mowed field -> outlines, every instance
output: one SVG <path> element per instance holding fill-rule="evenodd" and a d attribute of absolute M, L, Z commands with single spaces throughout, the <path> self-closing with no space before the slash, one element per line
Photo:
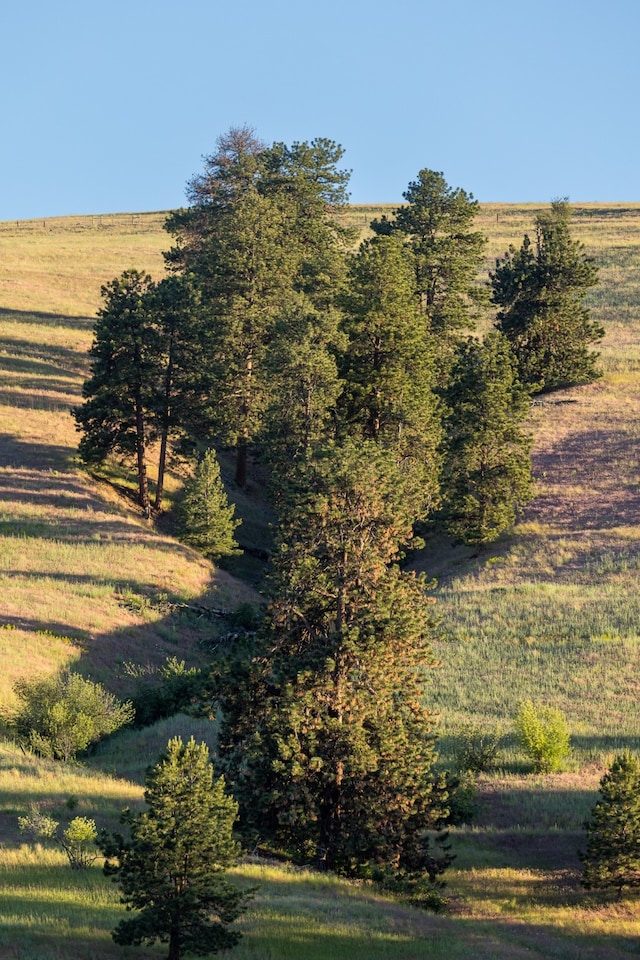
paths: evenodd
<path fill-rule="evenodd" d="M 589 294 L 592 313 L 608 329 L 601 351 L 604 376 L 597 384 L 546 396 L 531 408 L 536 496 L 514 530 L 482 554 L 435 539 L 416 563 L 438 581 L 434 591 L 440 624 L 434 643 L 443 665 L 433 673 L 431 699 L 440 719 L 442 762 L 453 754 L 456 732 L 466 722 L 501 735 L 501 767 L 479 781 L 476 819 L 451 831 L 457 859 L 448 876 L 449 910 L 438 918 L 395 904 L 368 889 L 262 864 L 244 864 L 239 873 L 263 885 L 243 925 L 247 935 L 235 954 L 239 958 L 587 957 L 618 958 L 638 954 L 640 906 L 635 895 L 618 902 L 580 890 L 577 850 L 584 844 L 582 823 L 596 799 L 598 779 L 618 749 L 640 749 L 639 685 L 640 455 L 640 205 L 575 206 L 573 231 L 600 266 L 601 283 Z M 0 224 L 0 702 L 5 712 L 13 708 L 13 681 L 68 665 L 125 693 L 134 672 L 161 664 L 168 655 L 196 663 L 217 626 L 175 612 L 174 602 L 230 608 L 255 596 L 254 590 L 146 523 L 128 499 L 86 473 L 75 459 L 77 437 L 69 410 L 79 402 L 101 285 L 129 266 L 162 275 L 162 252 L 169 244 L 161 214 L 124 214 Z M 158 950 L 126 951 L 112 945 L 108 934 L 119 914 L 117 895 L 94 867 L 86 877 L 71 873 L 57 853 L 25 847 L 16 831 L 17 819 L 37 799 L 62 819 L 69 796 L 80 798 L 76 812 L 112 826 L 120 806 L 139 801 L 141 773 L 173 732 L 206 736 L 206 729 L 182 717 L 143 737 L 116 741 L 86 768 L 68 769 L 23 757 L 9 744 L 0 747 L 0 945 L 3 956 L 18 958 L 160 956 Z M 573 754 L 566 772 L 545 777 L 530 775 L 511 731 L 519 702 L 525 698 L 564 709 L 571 727 Z M 475 223 L 489 239 L 486 269 L 535 222 L 536 206 L 485 205 Z M 349 219 L 363 231 L 380 208 L 350 208 Z M 491 323 L 489 310 L 478 322 L 481 330 Z"/>

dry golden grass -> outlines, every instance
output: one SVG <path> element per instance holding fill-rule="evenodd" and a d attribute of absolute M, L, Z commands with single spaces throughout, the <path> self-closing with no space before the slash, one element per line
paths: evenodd
<path fill-rule="evenodd" d="M 316 878 L 251 867 L 244 872 L 252 881 L 260 871 L 265 886 L 247 922 L 239 956 L 436 958 L 576 958 L 619 960 L 635 952 L 640 928 L 640 905 L 635 895 L 616 905 L 607 895 L 589 896 L 577 886 L 582 821 L 593 802 L 600 774 L 617 748 L 640 745 L 638 713 L 640 521 L 637 446 L 640 418 L 640 318 L 637 313 L 640 258 L 640 205 L 576 208 L 573 230 L 600 263 L 602 283 L 591 293 L 592 314 L 608 328 L 602 348 L 603 379 L 593 386 L 552 395 L 531 410 L 537 497 L 512 533 L 482 555 L 443 543 L 431 543 L 423 565 L 439 577 L 438 608 L 442 617 L 441 668 L 433 677 L 433 701 L 443 712 L 442 751 L 446 754 L 457 725 L 469 721 L 504 734 L 503 772 L 481 780 L 476 824 L 453 831 L 457 860 L 450 874 L 451 913 L 431 918 L 337 883 L 319 891 Z M 159 663 L 166 655 L 197 656 L 197 641 L 214 627 L 177 619 L 167 611 L 166 600 L 198 598 L 215 606 L 229 606 L 255 594 L 145 523 L 127 501 L 80 470 L 74 459 L 76 437 L 69 409 L 78 402 L 100 285 L 131 265 L 159 275 L 168 238 L 161 229 L 161 214 L 76 219 L 0 225 L 0 622 L 0 702 L 11 707 L 11 683 L 18 675 L 43 673 L 69 663 L 112 684 L 128 661 Z M 547 778 L 527 777 L 509 731 L 518 701 L 525 696 L 562 706 L 569 717 L 576 750 L 569 771 Z M 483 205 L 477 225 L 490 239 L 486 267 L 534 226 L 536 206 Z M 26 770 L 12 754 L 0 779 L 9 807 L 22 809 L 35 792 L 50 792 L 62 804 L 65 794 L 91 790 Z M 11 956 L 55 957 L 23 891 L 19 897 L 21 914 L 6 924 L 2 950 L 10 950 L 30 924 L 30 946 Z M 117 908 L 112 894 L 90 933 L 74 913 L 72 943 L 91 943 L 93 955 L 114 956 L 106 933 Z M 36 869 L 23 849 L 12 869 L 29 885 Z M 352 209 L 350 215 L 362 234 L 381 207 Z M 56 878 L 53 899 L 71 896 Z M 43 868 L 41 888 L 47 890 L 52 867 Z M 96 795 L 96 808 L 113 803 Z"/>
<path fill-rule="evenodd" d="M 0 700 L 9 708 L 13 702 L 12 685 L 16 677 L 72 664 L 94 678 L 118 684 L 117 675 L 124 661 L 157 664 L 167 656 L 198 657 L 198 640 L 216 627 L 179 619 L 167 609 L 167 599 L 183 602 L 196 598 L 215 607 L 232 607 L 254 593 L 204 560 L 199 554 L 149 527 L 129 500 L 89 477 L 76 460 L 77 435 L 70 411 L 81 399 L 82 382 L 87 372 L 94 314 L 100 302 L 100 284 L 132 265 L 159 274 L 162 267 L 161 249 L 168 246 L 161 215 L 123 216 L 110 218 L 71 218 L 51 221 L 0 225 L 0 484 L 0 624 L 11 628 L 0 633 Z"/>

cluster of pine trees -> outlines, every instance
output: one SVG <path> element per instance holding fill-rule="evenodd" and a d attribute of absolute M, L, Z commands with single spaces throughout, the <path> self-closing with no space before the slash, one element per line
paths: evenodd
<path fill-rule="evenodd" d="M 434 722 L 423 693 L 433 660 L 429 584 L 399 564 L 406 551 L 417 544 L 416 525 L 438 514 L 455 537 L 479 545 L 500 535 L 531 496 L 530 439 L 522 429 L 531 391 L 592 379 L 596 372 L 589 344 L 602 336 L 581 303 L 595 270 L 568 231 L 568 207 L 560 202 L 539 219 L 535 251 L 528 240 L 498 263 L 491 279 L 498 327 L 482 340 L 469 335 L 488 290 L 477 280 L 486 242 L 472 227 L 478 203 L 463 190 L 450 188 L 440 173 L 422 169 L 395 214 L 372 222 L 373 236 L 359 245 L 340 217 L 347 201 L 348 172 L 339 168 L 343 150 L 330 140 L 265 146 L 246 128 L 230 130 L 189 186 L 189 205 L 166 221 L 175 244 L 166 255 L 168 275 L 159 282 L 132 270 L 104 287 L 84 404 L 76 410 L 81 456 L 90 463 L 117 451 L 136 458 L 141 506 L 150 511 L 147 459 L 150 444 L 160 442 L 155 507 L 160 510 L 168 448 L 203 451 L 222 446 L 236 449 L 236 484 L 246 485 L 250 451 L 258 449 L 268 467 L 279 529 L 269 612 L 264 628 L 217 665 L 217 696 L 222 708 L 220 755 L 247 834 L 346 874 L 434 881 L 450 860 L 440 830 L 446 817 L 446 785 L 433 775 Z"/>

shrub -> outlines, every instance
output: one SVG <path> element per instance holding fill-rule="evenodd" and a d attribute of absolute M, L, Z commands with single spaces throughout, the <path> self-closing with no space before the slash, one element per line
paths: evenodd
<path fill-rule="evenodd" d="M 497 735 L 485 731 L 472 725 L 466 725 L 459 731 L 455 752 L 455 762 L 458 770 L 476 773 L 486 772 L 495 766 L 499 748 L 499 739 Z"/>
<path fill-rule="evenodd" d="M 548 707 L 537 707 L 528 699 L 520 705 L 516 721 L 516 732 L 519 744 L 532 762 L 535 772 L 547 773 L 559 770 L 570 751 L 570 737 L 565 716 L 559 709 Z"/>
<path fill-rule="evenodd" d="M 139 678 L 138 687 L 133 700 L 135 712 L 135 721 L 137 726 L 149 726 L 158 720 L 173 716 L 181 712 L 187 712 L 203 700 L 208 679 L 206 672 L 195 667 L 187 667 L 184 660 L 179 661 L 174 657 L 166 659 L 164 664 L 158 671 Z"/>
<path fill-rule="evenodd" d="M 16 682 L 14 689 L 21 703 L 21 707 L 14 721 L 14 728 L 20 743 L 45 757 L 68 760 L 100 739 L 132 721 L 134 712 L 131 704 L 121 702 L 99 684 L 85 679 L 78 674 L 63 673 L 53 677 L 32 681 L 22 679 Z"/>
<path fill-rule="evenodd" d="M 27 816 L 18 818 L 20 831 L 35 840 L 52 840 L 60 845 L 65 852 L 72 869 L 83 869 L 89 866 L 98 856 L 96 849 L 97 831 L 95 820 L 83 817 L 75 817 L 61 834 L 58 832 L 59 822 L 35 809 Z"/>
<path fill-rule="evenodd" d="M 447 777 L 448 807 L 449 812 L 446 821 L 447 825 L 459 825 L 471 822 L 477 814 L 478 804 L 476 780 L 473 772 L 466 770 L 457 775 L 449 773 Z"/>

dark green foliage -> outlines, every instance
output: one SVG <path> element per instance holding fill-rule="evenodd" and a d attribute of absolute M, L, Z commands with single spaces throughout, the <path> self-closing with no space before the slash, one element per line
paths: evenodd
<path fill-rule="evenodd" d="M 471 545 L 491 542 L 514 523 L 520 509 L 532 496 L 530 452 L 531 438 L 522 430 L 529 408 L 529 396 L 518 380 L 515 362 L 506 339 L 498 333 L 491 333 L 482 343 L 471 338 L 457 348 L 449 385 L 444 395 L 447 408 L 445 419 L 445 459 L 443 473 L 443 514 L 447 529 L 456 538 Z"/>
<path fill-rule="evenodd" d="M 448 796 L 448 808 L 447 825 L 459 825 L 472 822 L 478 811 L 478 795 L 476 779 L 476 774 L 470 770 L 461 770 L 456 774 L 448 773 L 446 781 Z"/>
<path fill-rule="evenodd" d="M 616 757 L 611 767 L 600 781 L 600 797 L 593 810 L 590 820 L 585 823 L 587 834 L 587 852 L 579 854 L 584 865 L 582 882 L 586 888 L 616 888 L 619 898 L 625 888 L 640 887 L 640 763 L 636 757 L 627 752 Z"/>
<path fill-rule="evenodd" d="M 274 421 L 266 412 L 278 395 L 284 408 L 278 422 L 285 422 L 303 448 L 317 418 L 323 419 L 322 384 L 312 383 L 320 366 L 320 359 L 333 335 L 332 306 L 339 288 L 346 237 L 331 213 L 345 201 L 348 173 L 336 169 L 343 150 L 328 140 L 264 147 L 249 128 L 239 128 L 219 139 L 217 153 L 205 159 L 205 172 L 191 181 L 189 195 L 193 206 L 170 217 L 166 225 L 178 243 L 167 256 L 169 265 L 195 275 L 210 317 L 210 335 L 207 345 L 207 367 L 210 377 L 209 403 L 202 425 L 213 437 L 237 448 L 236 483 L 246 485 L 247 450 Z M 301 345 L 293 355 L 285 356 L 288 335 L 286 317 L 298 327 L 293 339 Z M 312 391 L 316 412 L 305 414 L 299 406 Z M 329 403 L 335 373 L 329 373 Z M 277 383 L 272 384 L 274 369 L 278 371 Z M 301 383 L 302 393 L 293 389 Z"/>
<path fill-rule="evenodd" d="M 431 770 L 434 757 L 433 717 L 422 703 L 427 675 L 434 662 L 430 644 L 432 625 L 425 581 L 391 564 L 399 555 L 398 543 L 410 541 L 412 519 L 402 476 L 392 457 L 373 441 L 331 448 L 308 469 L 306 495 L 284 523 L 269 629 L 253 649 L 252 660 L 224 691 L 221 745 L 240 804 L 244 828 L 326 868 L 360 876 L 386 870 L 439 874 L 451 860 L 431 849 L 429 835 L 445 816 L 446 792 Z"/>
<path fill-rule="evenodd" d="M 134 712 L 131 703 L 123 703 L 97 683 L 85 679 L 78 674 L 63 673 L 53 677 L 33 681 L 23 680 L 17 681 L 14 688 L 21 705 L 14 724 L 18 738 L 26 746 L 45 756 L 66 760 L 72 759 L 79 752 L 133 720 Z"/>
<path fill-rule="evenodd" d="M 148 510 L 147 448 L 154 435 L 152 410 L 154 405 L 154 390 L 159 374 L 160 345 L 150 311 L 149 295 L 153 288 L 151 277 L 136 270 L 130 270 L 101 288 L 105 305 L 98 313 L 91 350 L 91 376 L 83 385 L 84 404 L 73 411 L 78 430 L 83 434 L 79 446 L 80 457 L 88 463 L 102 462 L 110 454 L 116 452 L 136 457 L 139 501 L 144 510 Z"/>
<path fill-rule="evenodd" d="M 209 334 L 206 316 L 201 304 L 199 292 L 190 276 L 170 276 L 157 283 L 149 292 L 147 299 L 154 326 L 153 333 L 159 345 L 159 375 L 153 391 L 153 413 L 160 439 L 155 504 L 155 510 L 161 510 L 165 474 L 170 441 L 199 435 L 202 424 L 202 411 L 207 408 L 210 385 L 210 375 L 206 361 L 206 347 Z"/>
<path fill-rule="evenodd" d="M 473 307 L 483 297 L 482 292 L 475 282 L 486 242 L 484 236 L 471 230 L 479 203 L 463 190 L 449 187 L 441 173 L 423 168 L 419 173 L 416 181 L 411 182 L 403 195 L 407 203 L 394 212 L 394 219 L 383 218 L 371 224 L 376 233 L 383 234 L 398 231 L 409 237 L 414 254 L 417 289 L 421 304 L 433 332 L 444 344 L 457 336 L 462 329 L 472 326 Z"/>
<path fill-rule="evenodd" d="M 490 770 L 495 766 L 499 749 L 499 736 L 472 725 L 466 725 L 459 732 L 456 739 L 455 760 L 457 769 L 462 772 L 470 772 L 474 774 L 486 772 Z"/>
<path fill-rule="evenodd" d="M 336 356 L 345 343 L 345 336 L 339 329 L 339 314 L 332 306 L 316 311 L 305 299 L 297 297 L 284 309 L 275 326 L 273 338 L 266 355 L 265 363 L 270 385 L 261 438 L 273 476 L 272 493 L 276 505 L 282 498 L 284 485 L 296 482 L 315 449 L 326 441 L 334 433 L 336 401 L 341 389 Z"/>
<path fill-rule="evenodd" d="M 209 449 L 204 455 L 196 468 L 193 476 L 185 484 L 180 507 L 184 540 L 201 551 L 205 556 L 216 560 L 239 553 L 233 533 L 242 521 L 234 519 L 235 506 L 230 505 L 222 482 L 215 450 Z"/>
<path fill-rule="evenodd" d="M 238 805 L 226 793 L 223 778 L 214 781 L 207 745 L 175 738 L 169 741 L 166 754 L 147 775 L 145 794 L 147 809 L 140 813 L 123 812 L 122 821 L 129 829 L 130 838 L 102 833 L 99 846 L 106 857 L 105 873 L 120 885 L 123 903 L 136 914 L 120 922 L 112 934 L 118 944 L 169 943 L 168 960 L 178 960 L 184 954 L 206 955 L 234 947 L 241 935 L 228 927 L 242 912 L 247 895 L 225 879 L 224 871 L 236 862 L 240 850 L 232 835 Z"/>
<path fill-rule="evenodd" d="M 435 378 L 433 352 L 428 322 L 416 296 L 415 273 L 411 249 L 402 235 L 377 237 L 362 244 L 358 253 L 351 261 L 348 288 L 343 299 L 345 315 L 344 328 L 348 336 L 348 345 L 341 364 L 344 387 L 339 410 L 350 432 L 378 443 L 393 452 L 396 461 L 403 464 L 403 471 L 414 480 L 413 508 L 418 516 L 425 517 L 433 505 L 438 489 L 440 422 L 438 406 L 433 388 Z"/>
<path fill-rule="evenodd" d="M 148 726 L 161 719 L 169 717 L 181 712 L 187 712 L 195 708 L 199 712 L 198 706 L 206 696 L 207 677 L 204 671 L 195 667 L 187 668 L 184 661 L 179 661 L 175 658 L 169 658 L 158 671 L 140 677 L 135 694 L 132 701 L 135 712 L 135 722 L 137 726 Z"/>
<path fill-rule="evenodd" d="M 532 389 L 539 392 L 592 381 L 601 375 L 596 366 L 598 356 L 589 349 L 604 336 L 604 331 L 591 317 L 583 302 L 586 293 L 597 281 L 597 270 L 592 259 L 584 254 L 584 245 L 570 237 L 570 207 L 566 201 L 554 201 L 551 210 L 537 216 L 535 249 L 527 235 L 519 251 L 512 247 L 496 265 L 496 270 L 491 276 L 493 302 L 499 307 L 497 326 L 509 340 L 517 359 L 520 379 Z"/>

